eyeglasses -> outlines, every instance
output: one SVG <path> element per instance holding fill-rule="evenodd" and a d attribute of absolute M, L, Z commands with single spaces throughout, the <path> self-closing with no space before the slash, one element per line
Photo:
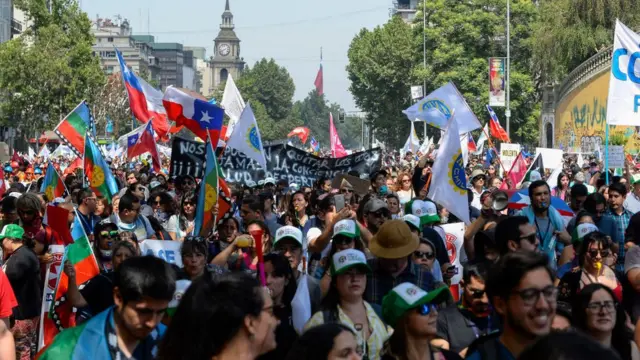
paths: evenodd
<path fill-rule="evenodd" d="M 413 253 L 416 258 L 421 258 L 431 260 L 435 258 L 435 254 L 432 252 L 428 252 L 414 251 L 414 253 Z"/>
<path fill-rule="evenodd" d="M 477 299 L 481 299 L 485 294 L 486 292 L 485 290 L 469 289 L 473 298 Z"/>
<path fill-rule="evenodd" d="M 104 238 L 115 238 L 119 237 L 119 235 L 118 231 L 114 230 L 112 231 L 102 231 L 100 232 L 100 236 Z"/>
<path fill-rule="evenodd" d="M 532 244 L 536 244 L 537 240 L 537 236 L 535 233 L 527 236 L 520 237 L 520 240 L 526 240 L 530 243 Z"/>
<path fill-rule="evenodd" d="M 194 206 L 196 205 L 192 202 L 184 202 L 183 206 Z"/>
<path fill-rule="evenodd" d="M 603 311 L 603 309 L 605 313 L 611 313 L 615 310 L 617 306 L 616 307 L 617 304 L 612 301 L 606 301 L 602 302 L 593 302 L 588 304 L 586 309 L 589 313 L 593 314 L 597 314 Z"/>
<path fill-rule="evenodd" d="M 351 189 L 341 189 L 341 193 L 343 194 L 348 193 L 353 193 L 353 190 Z"/>
<path fill-rule="evenodd" d="M 437 311 L 437 306 L 434 304 L 424 304 L 416 308 L 417 312 L 422 316 L 426 316 L 430 314 L 433 311 Z"/>
<path fill-rule="evenodd" d="M 605 258 L 609 256 L 610 254 L 610 250 L 606 249 L 592 249 L 588 250 L 589 257 L 595 258 L 598 256 L 598 252 L 602 258 Z"/>
<path fill-rule="evenodd" d="M 369 214 L 374 216 L 378 218 L 387 217 L 388 217 L 386 213 L 387 212 L 381 211 L 378 211 L 374 212 L 369 212 Z"/>
<path fill-rule="evenodd" d="M 403 178 L 402 183 L 409 183 L 412 181 L 409 179 L 404 179 Z"/>
<path fill-rule="evenodd" d="M 518 291 L 514 291 L 522 300 L 526 306 L 533 306 L 539 299 L 542 294 L 546 302 L 552 302 L 556 301 L 558 290 L 556 286 L 550 285 L 542 289 L 531 288 Z"/>

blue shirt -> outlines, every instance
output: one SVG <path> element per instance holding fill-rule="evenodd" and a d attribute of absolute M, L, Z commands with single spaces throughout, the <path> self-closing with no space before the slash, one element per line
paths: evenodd
<path fill-rule="evenodd" d="M 507 348 L 499 341 L 497 341 L 497 348 L 498 358 L 496 359 L 490 359 L 493 360 L 516 360 L 515 356 L 513 356 Z M 479 351 L 474 351 L 473 353 L 469 354 L 468 353 L 464 360 L 486 360 L 481 358 L 481 356 Z"/>

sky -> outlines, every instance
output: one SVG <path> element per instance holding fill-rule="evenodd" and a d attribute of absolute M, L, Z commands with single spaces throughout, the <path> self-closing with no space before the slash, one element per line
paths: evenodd
<path fill-rule="evenodd" d="M 241 42 L 241 55 L 250 66 L 263 57 L 275 59 L 278 64 L 285 67 L 293 78 L 296 88 L 294 100 L 303 100 L 313 88 L 320 61 L 320 48 L 323 48 L 324 93 L 330 102 L 337 102 L 347 111 L 357 111 L 352 95 L 348 89 L 350 85 L 345 67 L 348 63 L 347 53 L 353 37 L 363 28 L 371 29 L 388 21 L 393 0 L 324 0 L 320 1 L 304 0 L 300 1 L 288 0 L 230 0 L 230 8 L 234 16 L 235 31 Z M 156 42 L 179 42 L 186 46 L 204 46 L 207 50 L 207 57 L 213 55 L 213 39 L 217 36 L 226 0 L 184 0 L 180 2 L 168 0 L 108 0 L 80 0 L 81 6 L 93 21 L 98 17 L 115 19 L 116 14 L 128 19 L 135 34 L 150 34 L 155 36 Z"/>

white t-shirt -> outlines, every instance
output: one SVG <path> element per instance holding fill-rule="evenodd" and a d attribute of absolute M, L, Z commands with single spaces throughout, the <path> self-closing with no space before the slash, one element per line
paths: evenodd
<path fill-rule="evenodd" d="M 640 200 L 635 194 L 631 193 L 629 193 L 626 198 L 623 205 L 625 209 L 626 209 L 635 214 L 635 213 L 640 212 Z"/>

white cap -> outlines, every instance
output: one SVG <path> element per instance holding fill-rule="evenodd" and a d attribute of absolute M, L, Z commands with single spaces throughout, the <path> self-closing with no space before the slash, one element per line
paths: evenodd
<path fill-rule="evenodd" d="M 414 227 L 415 229 L 419 230 L 421 229 L 420 222 L 420 218 L 415 215 L 411 214 L 408 214 L 403 216 L 403 220 Z"/>
<path fill-rule="evenodd" d="M 350 269 L 350 268 L 358 266 L 358 267 L 365 268 L 369 273 L 371 270 L 369 266 L 368 267 L 367 260 L 365 255 L 362 251 L 355 249 L 347 249 L 335 253 L 332 258 L 333 262 L 332 275 L 338 275 L 343 273 Z"/>
<path fill-rule="evenodd" d="M 322 234 L 322 230 L 316 227 L 313 227 L 309 229 L 306 235 L 308 240 L 308 241 L 312 241 L 316 239 Z"/>
<path fill-rule="evenodd" d="M 346 236 L 350 238 L 354 238 L 359 235 L 359 230 L 354 220 L 350 219 L 344 219 L 337 222 L 334 226 L 333 233 L 333 237 L 340 235 Z"/>
<path fill-rule="evenodd" d="M 303 243 L 303 238 L 302 231 L 296 227 L 290 226 L 283 226 L 276 231 L 275 241 L 274 239 L 273 246 L 275 247 L 276 243 L 285 238 L 290 238 L 295 239 L 302 247 Z"/>
<path fill-rule="evenodd" d="M 272 184 L 274 185 L 276 184 L 276 180 L 274 179 L 275 178 L 269 177 L 264 180 L 264 185 L 268 184 Z"/>
<path fill-rule="evenodd" d="M 530 182 L 532 182 L 537 181 L 542 179 L 541 174 L 536 170 L 532 170 L 529 178 Z"/>

